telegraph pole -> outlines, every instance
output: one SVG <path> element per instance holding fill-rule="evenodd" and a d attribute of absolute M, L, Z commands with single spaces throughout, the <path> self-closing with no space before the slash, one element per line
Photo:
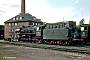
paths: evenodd
<path fill-rule="evenodd" d="M 83 9 L 82 11 L 82 19 L 83 17 Z"/>
<path fill-rule="evenodd" d="M 90 23 L 90 16 L 89 18 L 89 25 Z"/>
<path fill-rule="evenodd" d="M 88 7 L 83 7 L 85 8 L 81 8 L 82 12 L 82 20 L 83 18 L 83 10 Z"/>

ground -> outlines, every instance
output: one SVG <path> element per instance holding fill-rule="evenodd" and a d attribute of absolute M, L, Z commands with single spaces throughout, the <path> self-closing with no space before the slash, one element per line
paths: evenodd
<path fill-rule="evenodd" d="M 70 52 L 58 51 L 46 49 L 34 48 L 29 47 L 17 46 L 6 44 L 0 44 L 0 60 L 90 60 L 90 55 L 75 53 Z"/>

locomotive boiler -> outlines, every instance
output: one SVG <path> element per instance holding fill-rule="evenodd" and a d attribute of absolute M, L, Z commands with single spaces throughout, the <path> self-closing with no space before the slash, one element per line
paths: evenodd
<path fill-rule="evenodd" d="M 18 33 L 18 37 L 19 35 L 18 40 L 19 41 L 24 41 L 33 42 L 31 41 L 35 40 L 36 30 L 31 26 L 26 26 L 28 27 L 23 26 L 22 29 L 21 27 L 19 32 Z"/>

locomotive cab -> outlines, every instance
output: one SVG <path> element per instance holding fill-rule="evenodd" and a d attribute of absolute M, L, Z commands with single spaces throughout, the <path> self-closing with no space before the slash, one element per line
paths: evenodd
<path fill-rule="evenodd" d="M 72 33 L 71 36 L 73 39 L 74 40 L 80 40 L 80 34 L 76 32 L 74 33 Z"/>
<path fill-rule="evenodd" d="M 40 25 L 36 27 L 36 36 L 35 39 L 36 37 L 36 42 L 41 43 L 43 43 L 43 33 L 44 25 Z"/>
<path fill-rule="evenodd" d="M 71 27 L 73 28 L 69 30 L 71 40 L 70 38 L 70 40 L 75 44 L 83 43 L 83 39 L 81 39 L 81 34 L 79 30 L 78 31 L 75 27 Z"/>

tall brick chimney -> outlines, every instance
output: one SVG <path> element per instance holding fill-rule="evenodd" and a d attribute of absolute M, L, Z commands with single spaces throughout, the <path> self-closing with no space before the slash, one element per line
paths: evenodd
<path fill-rule="evenodd" d="M 25 12 L 25 0 L 21 0 L 21 14 L 24 14 Z"/>

